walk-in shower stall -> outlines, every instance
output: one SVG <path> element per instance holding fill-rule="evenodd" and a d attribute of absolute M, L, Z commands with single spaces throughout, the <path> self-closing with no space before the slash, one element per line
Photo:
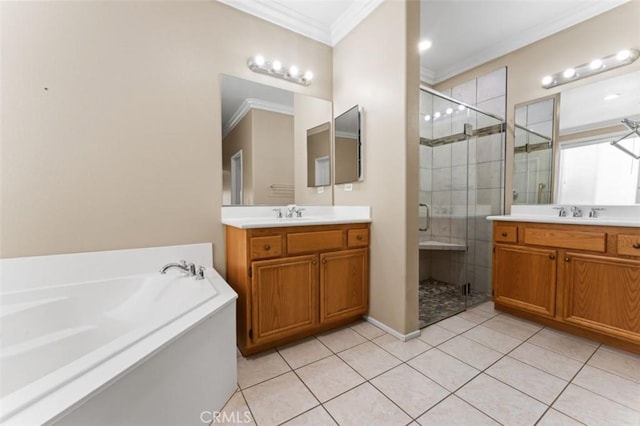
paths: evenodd
<path fill-rule="evenodd" d="M 421 88 L 420 107 L 419 231 L 420 267 L 419 300 L 420 323 L 423 327 L 465 310 L 468 306 L 487 300 L 491 293 L 491 269 L 492 247 L 491 223 L 485 219 L 488 215 L 503 213 L 504 207 L 505 121 L 500 116 L 483 112 L 478 108 L 427 88 Z"/>

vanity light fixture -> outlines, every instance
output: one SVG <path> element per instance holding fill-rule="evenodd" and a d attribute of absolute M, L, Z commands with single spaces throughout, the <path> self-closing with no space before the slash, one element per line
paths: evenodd
<path fill-rule="evenodd" d="M 608 101 L 616 99 L 620 97 L 620 94 L 618 93 L 613 93 L 615 94 L 610 94 L 604 97 L 603 99 L 606 101 Z"/>
<path fill-rule="evenodd" d="M 422 40 L 424 41 L 420 41 L 418 47 L 419 47 L 419 51 L 422 52 L 429 49 L 432 45 L 432 42 L 429 40 Z"/>
<path fill-rule="evenodd" d="M 248 58 L 247 65 L 254 72 L 265 74 L 282 79 L 305 86 L 308 86 L 311 82 L 314 76 L 312 71 L 308 70 L 301 75 L 299 68 L 294 64 L 287 69 L 283 67 L 281 62 L 277 60 L 269 61 L 265 59 L 261 54 Z"/>
<path fill-rule="evenodd" d="M 543 88 L 547 89 L 551 88 L 574 81 L 594 75 L 632 63 L 640 57 L 640 51 L 637 49 L 625 49 L 602 58 L 594 59 L 588 63 L 583 64 L 543 77 L 541 83 Z"/>
<path fill-rule="evenodd" d="M 453 109 L 451 108 L 447 108 L 446 110 L 446 114 L 449 115 L 453 113 Z"/>
<path fill-rule="evenodd" d="M 424 120 L 426 121 L 430 121 L 431 120 L 431 116 L 428 114 L 424 116 Z"/>

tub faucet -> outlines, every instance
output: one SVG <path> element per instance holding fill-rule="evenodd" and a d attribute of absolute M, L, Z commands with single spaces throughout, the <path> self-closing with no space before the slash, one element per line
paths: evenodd
<path fill-rule="evenodd" d="M 186 273 L 190 276 L 196 276 L 196 267 L 194 263 L 187 264 L 187 262 L 183 260 L 178 263 L 170 263 L 162 267 L 160 271 L 161 274 L 165 274 L 167 270 L 172 268 L 176 268 L 181 270 Z"/>

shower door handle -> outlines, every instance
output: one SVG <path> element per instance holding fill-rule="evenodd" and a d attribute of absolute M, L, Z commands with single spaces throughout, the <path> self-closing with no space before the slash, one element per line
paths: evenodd
<path fill-rule="evenodd" d="M 419 228 L 419 231 L 426 231 L 429 229 L 430 225 L 431 218 L 430 217 L 430 208 L 428 204 L 421 203 L 420 202 L 419 207 L 424 207 L 426 208 L 426 212 L 425 225 L 423 228 Z"/>

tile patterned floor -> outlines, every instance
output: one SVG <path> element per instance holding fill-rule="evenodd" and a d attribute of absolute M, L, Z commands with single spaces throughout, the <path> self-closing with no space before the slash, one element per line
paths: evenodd
<path fill-rule="evenodd" d="M 563 333 L 495 311 L 490 301 L 422 330 L 420 338 L 403 343 L 367 322 L 360 322 L 252 357 L 238 357 L 238 389 L 223 410 L 227 420 L 241 420 L 243 424 L 272 425 L 488 425 L 640 425 L 640 357 L 585 339 Z M 245 412 L 253 422 L 246 424 Z"/>

